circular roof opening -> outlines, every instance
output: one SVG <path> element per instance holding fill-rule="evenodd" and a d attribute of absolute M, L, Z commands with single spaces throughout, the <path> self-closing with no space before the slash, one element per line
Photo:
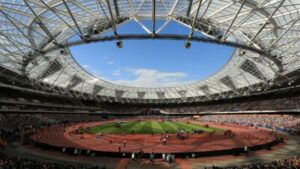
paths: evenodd
<path fill-rule="evenodd" d="M 234 49 L 230 47 L 206 43 L 193 43 L 189 49 L 185 49 L 184 41 L 168 40 L 128 40 L 123 42 L 123 48 L 117 49 L 116 43 L 113 41 L 97 43 L 72 47 L 70 49 L 74 57 L 80 65 L 93 75 L 102 79 L 118 85 L 134 87 L 168 87 L 179 86 L 189 84 L 206 78 L 217 72 L 229 59 Z M 139 32 L 144 33 L 140 26 L 133 21 L 118 27 L 118 31 L 121 33 Z M 176 23 L 170 23 L 163 31 L 176 34 L 186 34 L 191 30 Z M 150 24 L 146 21 L 143 21 L 145 25 Z M 107 32 L 106 35 L 112 34 Z"/>

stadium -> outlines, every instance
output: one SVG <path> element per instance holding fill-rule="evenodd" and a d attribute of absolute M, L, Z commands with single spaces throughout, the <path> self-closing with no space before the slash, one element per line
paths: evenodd
<path fill-rule="evenodd" d="M 300 168 L 300 28 L 300 2 L 296 0 L 0 0 L 0 169 L 136 169 L 140 168 L 209 169 L 265 169 Z M 91 64 L 101 64 L 98 69 L 91 68 Z M 111 66 L 113 76 L 107 77 L 107 73 Z M 113 55 L 123 55 L 115 60 Z M 134 66 L 126 66 L 130 60 Z M 128 79 L 120 79 L 121 75 Z M 208 74 L 202 75 L 201 70 Z M 186 76 L 193 75 L 194 79 Z M 130 47 L 132 53 L 128 53 Z"/>

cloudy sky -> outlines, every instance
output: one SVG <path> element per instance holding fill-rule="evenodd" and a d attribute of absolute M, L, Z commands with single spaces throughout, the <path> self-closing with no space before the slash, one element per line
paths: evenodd
<path fill-rule="evenodd" d="M 223 46 L 219 46 L 211 44 L 201 43 L 192 43 L 191 49 L 185 49 L 184 45 L 184 41 L 156 40 L 129 40 L 123 42 L 123 49 L 116 48 L 115 42 L 104 42 L 73 47 L 72 46 L 71 50 L 76 60 L 86 69 L 93 74 L 99 77 L 116 84 L 139 87 L 163 87 L 187 84 L 203 79 L 211 75 L 220 69 L 227 61 L 232 53 L 233 49 Z M 136 22 L 131 22 L 118 27 L 118 34 L 129 33 L 145 33 L 141 27 Z M 181 34 L 187 34 L 190 30 L 176 23 L 171 23 L 160 33 Z M 144 21 L 145 25 L 151 30 L 151 23 Z M 106 35 L 110 35 L 112 33 L 106 33 Z M 162 25 L 162 22 L 157 23 Z"/>

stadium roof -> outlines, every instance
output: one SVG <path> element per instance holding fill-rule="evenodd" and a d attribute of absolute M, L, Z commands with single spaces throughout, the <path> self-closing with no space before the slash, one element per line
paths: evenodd
<path fill-rule="evenodd" d="M 55 86 L 54 91 L 62 93 L 73 91 L 84 94 L 96 99 L 104 99 L 125 102 L 184 102 L 192 98 L 198 101 L 239 96 L 267 89 L 279 83 L 276 79 L 281 78 L 294 82 L 286 75 L 299 69 L 300 65 L 299 56 L 300 45 L 299 38 L 300 1 L 296 0 L 151 0 L 0 0 L 0 66 L 5 69 L 0 74 L 5 74 L 7 70 L 13 71 L 20 76 L 26 76 L 35 84 L 49 84 L 46 86 Z M 188 85 L 172 87 L 152 88 L 141 88 L 116 85 L 94 76 L 81 67 L 74 59 L 68 47 L 90 43 L 116 40 L 120 46 L 123 39 L 164 39 L 185 40 L 187 48 L 190 42 L 204 42 L 235 47 L 234 52 L 225 66 L 211 77 Z M 190 33 L 186 35 L 159 34 L 170 21 L 175 21 L 190 28 Z M 129 21 L 135 21 L 145 30 L 145 34 L 118 34 L 118 26 Z M 150 29 L 143 25 L 142 20 L 152 20 L 152 28 Z M 102 33 L 113 30 L 114 36 L 103 36 Z M 194 35 L 195 30 L 200 32 L 205 36 L 198 36 Z M 155 24 L 159 21 L 165 21 L 163 25 L 159 27 Z M 74 41 L 75 36 L 81 37 Z"/>

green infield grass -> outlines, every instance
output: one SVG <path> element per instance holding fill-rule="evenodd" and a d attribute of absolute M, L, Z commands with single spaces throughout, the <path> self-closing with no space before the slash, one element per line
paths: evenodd
<path fill-rule="evenodd" d="M 170 133 L 176 133 L 180 129 L 190 132 L 193 130 L 200 130 L 206 132 L 223 132 L 224 130 L 222 129 L 207 127 L 196 124 L 179 121 L 125 121 L 123 122 L 116 122 L 108 123 L 101 125 L 93 127 L 87 128 L 83 128 L 79 129 L 79 132 L 86 133 L 97 134 L 95 133 L 117 134 L 123 134 L 121 133 L 127 134 L 129 133 L 140 134 L 165 133 L 167 132 Z"/>

